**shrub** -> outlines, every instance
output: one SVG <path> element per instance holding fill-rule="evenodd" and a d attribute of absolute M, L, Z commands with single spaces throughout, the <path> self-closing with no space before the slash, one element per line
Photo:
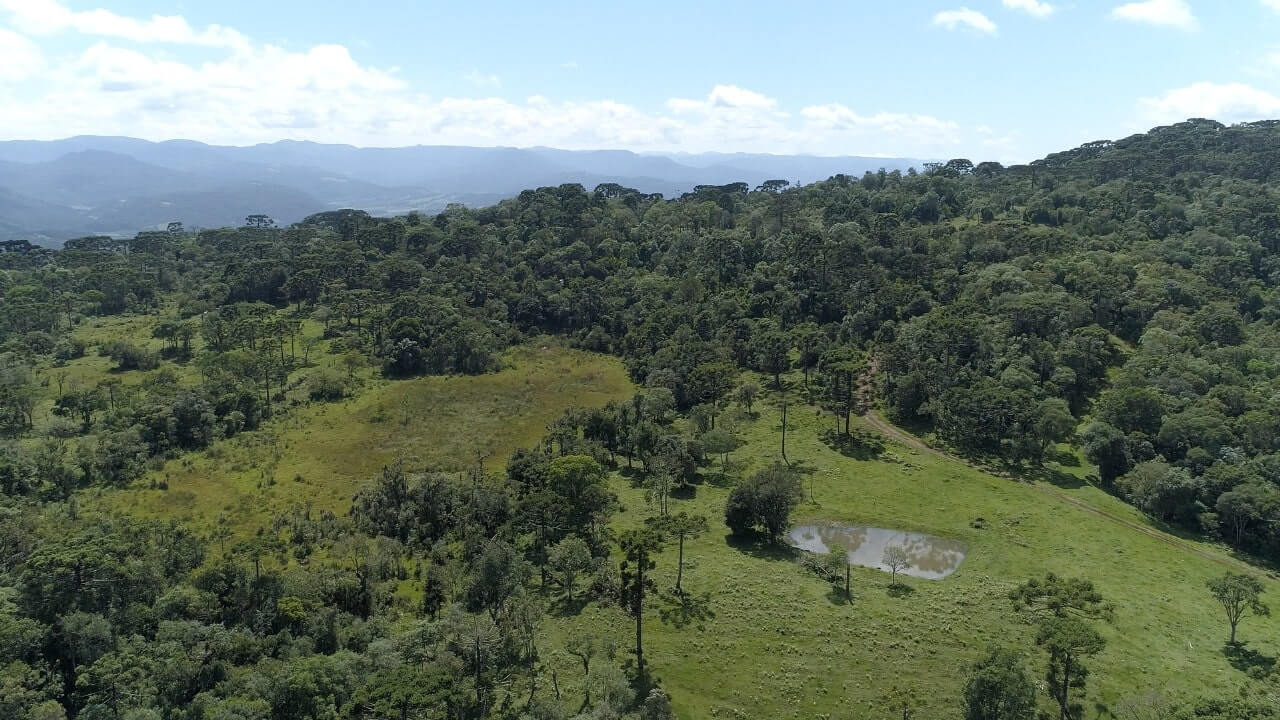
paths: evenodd
<path fill-rule="evenodd" d="M 786 466 L 776 465 L 760 471 L 738 485 L 729 496 L 725 510 L 725 522 L 735 535 L 744 535 L 757 531 L 762 532 L 770 541 L 777 540 L 786 531 L 791 513 L 802 497 L 800 478 Z"/>
<path fill-rule="evenodd" d="M 323 369 L 310 376 L 307 380 L 307 388 L 308 396 L 313 400 L 328 402 L 333 402 L 341 400 L 347 396 L 350 386 L 349 380 L 341 374 L 329 369 Z"/>

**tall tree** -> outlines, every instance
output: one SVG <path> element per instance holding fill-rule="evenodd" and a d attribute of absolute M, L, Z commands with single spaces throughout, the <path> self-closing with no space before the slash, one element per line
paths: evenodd
<path fill-rule="evenodd" d="M 1061 577 L 1051 573 L 1040 579 L 1031 579 L 1009 593 L 1014 606 L 1029 612 L 1038 626 L 1036 641 L 1048 655 L 1046 678 L 1049 693 L 1059 707 L 1059 720 L 1079 717 L 1079 706 L 1073 702 L 1072 689 L 1084 689 L 1089 670 L 1083 660 L 1102 651 L 1106 641 L 1087 621 L 1097 619 L 1110 619 L 1113 610 L 1088 580 Z"/>
<path fill-rule="evenodd" d="M 1229 643 L 1235 644 L 1237 627 L 1242 618 L 1250 612 L 1258 616 L 1269 616 L 1269 607 L 1259 599 L 1264 587 L 1260 581 L 1251 575 L 1228 572 L 1222 576 L 1210 580 L 1207 584 L 1213 596 L 1222 606 L 1227 616 L 1230 628 Z"/>
<path fill-rule="evenodd" d="M 644 602 L 647 594 L 655 589 L 655 585 L 649 573 L 657 566 L 651 558 L 663 548 L 662 534 L 650 527 L 625 530 L 619 537 L 619 542 L 624 558 L 621 568 L 622 591 L 625 607 L 635 621 L 635 651 L 637 662 L 637 673 L 642 679 L 646 677 L 643 650 L 643 622 Z"/>
<path fill-rule="evenodd" d="M 678 562 L 675 589 L 678 594 L 683 594 L 682 581 L 685 539 L 694 538 L 708 530 L 708 522 L 705 516 L 695 514 L 691 515 L 681 510 L 681 512 L 661 518 L 654 519 L 651 525 L 665 536 L 675 538 L 678 545 Z"/>

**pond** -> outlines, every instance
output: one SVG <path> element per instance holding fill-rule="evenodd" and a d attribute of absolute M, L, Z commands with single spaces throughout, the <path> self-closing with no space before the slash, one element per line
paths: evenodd
<path fill-rule="evenodd" d="M 849 562 L 855 565 L 889 571 L 882 561 L 885 547 L 899 545 L 905 549 L 911 565 L 898 573 L 920 578 L 933 580 L 945 578 L 956 570 L 966 556 L 967 546 L 961 542 L 918 533 L 862 526 L 828 525 L 805 525 L 793 527 L 789 534 L 789 542 L 797 548 L 817 553 L 829 553 L 831 545 L 843 545 L 848 551 Z"/>

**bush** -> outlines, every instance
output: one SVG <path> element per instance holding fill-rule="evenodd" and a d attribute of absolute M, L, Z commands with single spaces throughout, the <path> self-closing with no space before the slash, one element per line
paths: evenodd
<path fill-rule="evenodd" d="M 334 402 L 344 399 L 348 394 L 350 387 L 349 379 L 341 374 L 329 369 L 323 369 L 310 376 L 307 380 L 307 389 L 308 395 L 312 400 L 328 402 Z"/>
<path fill-rule="evenodd" d="M 104 344 L 100 349 L 99 354 L 110 357 L 117 363 L 119 370 L 152 370 L 159 366 L 159 357 L 157 353 L 126 341 L 116 340 Z"/>
<path fill-rule="evenodd" d="M 55 347 L 55 342 L 53 338 L 49 333 L 39 330 L 35 330 L 26 333 L 24 336 L 24 342 L 26 346 L 31 353 L 40 355 L 52 353 Z"/>
<path fill-rule="evenodd" d="M 788 527 L 789 516 L 802 497 L 800 478 L 786 466 L 776 465 L 758 472 L 734 488 L 727 501 L 725 511 L 726 524 L 735 535 L 744 535 L 759 531 L 772 541 L 778 540 Z"/>
<path fill-rule="evenodd" d="M 57 343 L 54 348 L 53 353 L 54 358 L 65 362 L 71 360 L 80 358 L 84 356 L 86 351 L 86 345 L 84 341 L 76 338 L 64 338 Z"/>

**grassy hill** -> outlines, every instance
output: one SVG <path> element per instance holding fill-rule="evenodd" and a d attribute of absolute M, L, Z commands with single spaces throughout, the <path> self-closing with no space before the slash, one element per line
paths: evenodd
<path fill-rule="evenodd" d="M 666 549 L 655 571 L 661 593 L 646 617 L 647 654 L 651 668 L 673 697 L 682 718 L 872 717 L 898 688 L 914 693 L 918 718 L 950 717 L 958 703 L 963 668 L 993 643 L 1026 649 L 1037 668 L 1043 661 L 1033 647 L 1033 630 L 1013 610 L 1006 594 L 1021 581 L 1049 572 L 1089 578 L 1116 608 L 1114 621 L 1104 628 L 1108 648 L 1094 661 L 1089 693 L 1090 716 L 1105 717 L 1122 697 L 1149 689 L 1184 694 L 1231 694 L 1249 682 L 1248 665 L 1268 665 L 1280 651 L 1278 619 L 1246 619 L 1241 633 L 1254 655 L 1233 660 L 1224 655 L 1225 619 L 1203 585 L 1208 578 L 1242 565 L 1216 545 L 1169 536 L 1130 507 L 1090 484 L 1088 466 L 1051 464 L 1033 480 L 994 476 L 895 435 L 878 456 L 858 459 L 823 440 L 832 419 L 809 405 L 790 406 L 787 457 L 804 473 L 807 496 L 792 520 L 848 523 L 927 533 L 964 542 L 969 554 L 953 575 L 936 581 L 908 578 L 905 591 L 892 591 L 886 573 L 855 568 L 853 603 L 798 563 L 798 555 L 784 548 L 736 543 L 722 524 L 723 504 L 735 480 L 779 459 L 779 393 L 769 390 L 752 418 L 734 410 L 728 420 L 744 444 L 724 467 L 718 459 L 701 469 L 701 483 L 676 496 L 671 510 L 706 514 L 712 531 L 687 543 L 684 584 L 691 600 L 680 602 L 670 591 L 675 571 L 675 549 Z M 205 532 L 221 522 L 242 537 L 269 523 L 273 515 L 301 505 L 345 515 L 353 493 L 390 461 L 404 457 L 415 467 L 462 471 L 483 456 L 487 469 L 499 471 L 512 449 L 534 445 L 564 409 L 623 399 L 634 390 L 617 360 L 544 341 L 516 347 L 503 356 L 504 370 L 489 375 L 388 381 L 365 375 L 361 391 L 340 404 L 301 404 L 281 420 L 156 467 L 132 489 L 90 491 L 99 503 L 145 516 L 177 519 Z M 565 637 L 581 632 L 612 639 L 625 659 L 634 627 L 618 607 L 570 605 L 558 598 L 541 642 L 563 692 L 580 693 L 580 662 L 563 649 Z M 613 524 L 619 529 L 639 524 L 655 510 L 623 466 L 613 473 L 612 485 L 626 508 Z M 144 341 L 155 318 L 138 315 L 85 327 L 80 335 L 91 343 L 122 336 Z M 91 354 L 63 368 L 73 382 L 89 383 L 109 372 L 110 362 Z M 175 366 L 179 378 L 196 382 L 195 369 Z M 145 373 L 119 373 L 123 383 L 143 382 Z M 862 421 L 869 432 L 887 427 Z M 318 366 L 337 360 L 322 353 Z"/>

